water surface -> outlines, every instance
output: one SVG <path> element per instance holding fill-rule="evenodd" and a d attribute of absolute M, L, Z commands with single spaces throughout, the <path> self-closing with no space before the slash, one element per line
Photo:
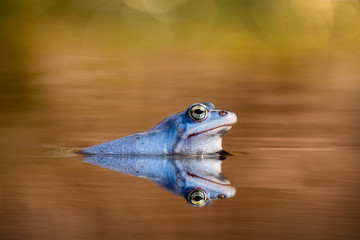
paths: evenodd
<path fill-rule="evenodd" d="M 10 87 L 3 84 L 0 127 L 0 235 L 2 239 L 182 239 L 186 238 L 229 239 L 356 239 L 359 235 L 360 210 L 359 131 L 358 62 L 340 60 L 294 61 L 245 61 L 179 56 L 155 56 L 123 59 L 74 57 L 54 55 L 45 61 L 34 62 L 33 69 L 8 74 L 19 80 L 13 83 L 17 91 L 9 91 Z M 192 102 L 211 101 L 216 107 L 236 112 L 239 121 L 224 138 L 223 147 L 232 154 L 222 164 L 222 172 L 237 190 L 235 197 L 219 201 L 200 209 L 190 207 L 184 199 L 163 189 L 153 182 L 87 163 L 73 151 L 89 146 L 148 129 L 170 114 L 185 110 Z"/>

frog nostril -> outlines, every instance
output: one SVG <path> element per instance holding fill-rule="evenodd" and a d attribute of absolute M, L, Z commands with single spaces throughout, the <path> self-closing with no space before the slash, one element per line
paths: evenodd
<path fill-rule="evenodd" d="M 218 114 L 221 116 L 224 116 L 228 114 L 228 112 L 223 110 L 221 110 L 221 112 L 220 110 Z"/>
<path fill-rule="evenodd" d="M 225 199 L 227 197 L 223 194 L 219 194 L 218 197 L 220 199 Z"/>

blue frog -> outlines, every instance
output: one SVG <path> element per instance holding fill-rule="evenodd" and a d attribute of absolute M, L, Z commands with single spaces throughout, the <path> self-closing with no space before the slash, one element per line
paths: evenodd
<path fill-rule="evenodd" d="M 120 138 L 83 149 L 77 152 L 83 154 L 111 154 L 134 155 L 197 155 L 210 154 L 222 151 L 222 136 L 231 129 L 232 125 L 236 123 L 237 119 L 236 115 L 229 111 L 216 109 L 212 103 L 209 102 L 193 103 L 183 112 L 176 113 L 167 117 L 155 126 L 147 131 Z"/>

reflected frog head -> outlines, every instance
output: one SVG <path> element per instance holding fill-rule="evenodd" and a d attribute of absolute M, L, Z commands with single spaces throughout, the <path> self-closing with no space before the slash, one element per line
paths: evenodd
<path fill-rule="evenodd" d="M 217 158 L 214 156 L 207 156 L 206 158 L 196 159 L 183 159 L 174 161 L 177 176 L 174 190 L 177 190 L 179 195 L 182 195 L 188 203 L 190 205 L 194 207 L 202 207 L 210 204 L 215 200 L 220 200 L 230 198 L 234 196 L 237 190 L 231 185 L 230 181 L 223 176 L 221 169 L 222 159 Z"/>

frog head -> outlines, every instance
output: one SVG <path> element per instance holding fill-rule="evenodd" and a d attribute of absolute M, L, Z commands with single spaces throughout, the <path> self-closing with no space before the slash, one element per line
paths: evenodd
<path fill-rule="evenodd" d="M 191 104 L 183 114 L 179 115 L 180 121 L 178 121 L 176 126 L 177 136 L 176 134 L 177 140 L 173 147 L 173 152 L 176 154 L 209 154 L 221 151 L 222 149 L 222 136 L 231 129 L 232 125 L 236 123 L 237 119 L 236 115 L 229 111 L 216 109 L 212 103 L 206 102 L 198 103 Z"/>

